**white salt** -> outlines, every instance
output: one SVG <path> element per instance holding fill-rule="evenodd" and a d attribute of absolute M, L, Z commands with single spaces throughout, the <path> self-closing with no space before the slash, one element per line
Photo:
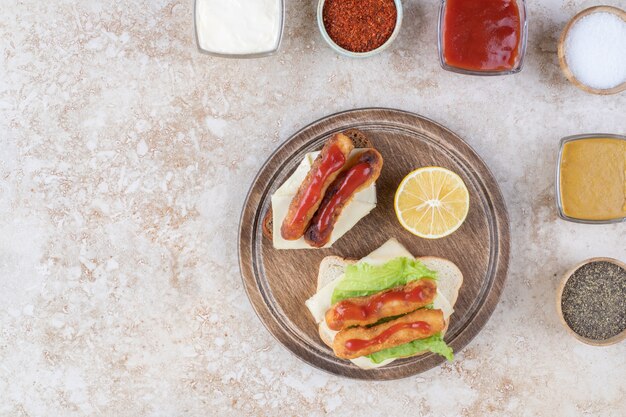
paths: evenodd
<path fill-rule="evenodd" d="M 590 87 L 598 89 L 608 89 L 617 86 L 626 80 L 626 22 L 616 15 L 605 12 L 596 12 L 579 19 L 569 30 L 565 43 L 565 59 L 574 76 L 582 83 Z"/>

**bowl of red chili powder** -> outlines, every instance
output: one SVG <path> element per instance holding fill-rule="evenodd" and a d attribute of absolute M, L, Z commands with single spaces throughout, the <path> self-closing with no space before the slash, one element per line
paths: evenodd
<path fill-rule="evenodd" d="M 320 0 L 318 4 L 317 17 L 319 29 L 325 41 L 338 53 L 352 57 L 369 57 L 382 51 L 388 47 L 398 35 L 402 19 L 402 7 L 401 0 Z"/>

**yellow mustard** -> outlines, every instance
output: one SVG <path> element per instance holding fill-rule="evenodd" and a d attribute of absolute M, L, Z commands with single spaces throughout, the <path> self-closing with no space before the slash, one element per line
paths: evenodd
<path fill-rule="evenodd" d="M 566 142 L 563 148 L 560 164 L 560 196 L 563 213 L 568 217 L 586 220 L 608 220 L 626 217 L 626 140 L 607 138 L 588 138 Z"/>

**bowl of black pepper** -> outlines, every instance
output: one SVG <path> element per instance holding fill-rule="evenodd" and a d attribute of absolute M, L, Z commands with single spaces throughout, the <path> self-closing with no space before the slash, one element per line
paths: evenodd
<path fill-rule="evenodd" d="M 592 258 L 581 263 L 566 273 L 557 291 L 557 310 L 562 323 L 569 332 L 582 342 L 596 346 L 605 346 L 617 343 L 626 339 L 626 264 L 611 258 Z"/>
<path fill-rule="evenodd" d="M 386 49 L 398 35 L 402 20 L 402 0 L 318 0 L 317 19 L 319 29 L 324 40 L 337 52 L 343 55 L 356 58 L 363 58 L 372 56 Z"/>

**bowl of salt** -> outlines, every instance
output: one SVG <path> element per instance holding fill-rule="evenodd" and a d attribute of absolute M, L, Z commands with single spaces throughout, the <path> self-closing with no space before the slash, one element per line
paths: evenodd
<path fill-rule="evenodd" d="M 589 93 L 605 95 L 619 93 L 626 90 L 626 12 L 616 7 L 608 6 L 595 6 L 582 11 L 572 18 L 562 32 L 558 46 L 558 56 L 561 69 L 567 79 L 577 87 Z"/>

